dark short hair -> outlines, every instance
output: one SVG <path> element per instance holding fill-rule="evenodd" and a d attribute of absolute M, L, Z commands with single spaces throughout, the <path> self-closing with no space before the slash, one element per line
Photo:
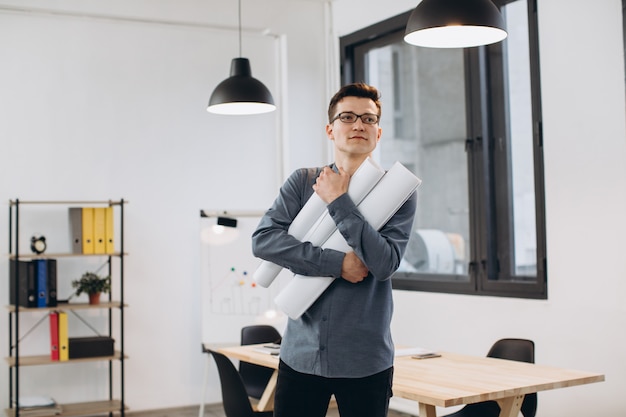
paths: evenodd
<path fill-rule="evenodd" d="M 328 116 L 329 124 L 335 115 L 336 107 L 339 101 L 346 97 L 355 97 L 371 99 L 378 109 L 378 116 L 381 117 L 381 110 L 380 93 L 376 88 L 364 83 L 360 82 L 349 84 L 344 86 L 331 98 L 328 109 Z"/>

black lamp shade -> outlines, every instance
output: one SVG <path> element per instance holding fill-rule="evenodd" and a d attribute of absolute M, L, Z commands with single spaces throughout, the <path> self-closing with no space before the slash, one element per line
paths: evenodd
<path fill-rule="evenodd" d="M 234 58 L 231 63 L 230 77 L 219 83 L 211 95 L 207 109 L 210 113 L 233 115 L 266 113 L 275 110 L 274 100 L 270 92 L 264 84 L 258 80 L 252 77 L 250 63 L 247 58 Z"/>
<path fill-rule="evenodd" d="M 407 23 L 404 40 L 408 43 L 419 46 L 445 48 L 459 48 L 486 45 L 500 41 L 507 37 L 504 20 L 497 7 L 489 0 L 424 0 L 419 3 L 411 14 Z"/>

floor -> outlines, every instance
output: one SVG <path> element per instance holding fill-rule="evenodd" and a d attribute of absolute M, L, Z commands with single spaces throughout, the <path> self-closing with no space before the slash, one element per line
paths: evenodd
<path fill-rule="evenodd" d="M 199 411 L 199 407 L 185 407 L 181 408 L 138 412 L 128 412 L 127 415 L 134 417 L 198 417 Z M 225 415 L 221 404 L 211 404 L 205 406 L 204 417 L 225 417 Z M 412 417 L 411 415 L 404 413 L 390 410 L 388 417 Z M 336 408 L 331 408 L 326 417 L 340 417 Z"/>

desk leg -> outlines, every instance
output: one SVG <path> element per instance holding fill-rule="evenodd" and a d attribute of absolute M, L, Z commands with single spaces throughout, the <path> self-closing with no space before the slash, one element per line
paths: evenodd
<path fill-rule="evenodd" d="M 505 398 L 497 401 L 501 409 L 499 417 L 517 417 L 519 414 L 523 400 L 525 396 L 523 394 L 518 396 Z"/>
<path fill-rule="evenodd" d="M 202 388 L 201 393 L 201 398 L 199 412 L 199 417 L 204 417 L 205 399 L 205 395 L 208 383 L 208 379 L 211 359 L 211 355 L 207 351 L 206 356 L 205 368 L 204 372 Z"/>
<path fill-rule="evenodd" d="M 436 417 L 436 408 L 434 405 L 426 404 L 420 402 L 419 405 L 419 417 Z"/>
<path fill-rule="evenodd" d="M 258 411 L 269 411 L 273 409 L 274 401 L 274 396 L 276 388 L 278 374 L 278 370 L 275 370 L 272 375 L 256 407 Z"/>

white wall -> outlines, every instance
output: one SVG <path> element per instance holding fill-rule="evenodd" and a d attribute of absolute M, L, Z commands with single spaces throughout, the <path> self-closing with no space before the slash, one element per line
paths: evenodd
<path fill-rule="evenodd" d="M 198 404 L 201 398 L 202 372 L 206 355 L 201 354 L 200 209 L 264 210 L 270 205 L 285 174 L 276 140 L 284 130 L 288 162 L 300 165 L 317 165 L 327 162 L 324 131 L 326 55 L 324 45 L 324 5 L 318 1 L 242 1 L 243 55 L 251 59 L 253 75 L 267 84 L 284 113 L 233 118 L 208 114 L 205 109 L 213 87 L 228 76 L 231 58 L 238 57 L 237 2 L 195 0 L 177 1 L 140 0 L 126 1 L 0 1 L 0 179 L 1 218 L 8 219 L 8 200 L 100 200 L 126 198 L 130 203 L 126 208 L 126 303 L 126 401 L 133 411 Z M 21 395 L 50 395 L 64 403 L 102 398 L 106 382 L 84 376 L 91 372 L 102 376 L 102 364 L 21 368 Z M 46 323 L 24 341 L 23 346 L 39 346 L 39 353 L 46 352 Z M 8 408 L 8 367 L 0 366 L 0 408 Z M 43 232 L 54 247 L 58 236 L 22 221 L 23 242 L 34 232 Z M 215 403 L 220 399 L 214 372 L 207 400 Z M 8 253 L 6 228 L 1 224 L 0 253 Z M 8 290 L 0 290 L 0 305 L 8 305 Z M 8 320 L 0 320 L 0 334 L 8 335 Z M 23 330 L 41 316 L 24 317 Z M 0 257 L 0 270 L 8 272 L 8 260 Z M 3 335 L 0 356 L 9 356 Z M 311 26 L 301 22 L 321 22 Z"/>
<path fill-rule="evenodd" d="M 615 417 L 626 415 L 626 405 L 621 398 L 626 381 L 626 319 L 624 298 L 626 291 L 623 237 L 626 233 L 626 158 L 624 62 L 622 35 L 621 1 L 607 0 L 591 3 L 584 0 L 538 0 L 546 189 L 548 276 L 548 300 L 541 301 L 397 291 L 393 330 L 396 342 L 483 355 L 495 340 L 504 337 L 525 337 L 535 341 L 537 363 L 606 373 L 606 382 L 539 393 L 538 416 L 572 416 L 601 415 Z M 340 36 L 414 7 L 414 1 L 372 2 L 366 13 L 361 0 L 340 0 L 334 5 L 335 28 Z M 396 402 L 405 409 L 406 402 Z"/>
<path fill-rule="evenodd" d="M 259 47 L 243 53 L 251 57 L 253 74 L 276 92 L 288 115 L 285 125 L 275 116 L 254 116 L 241 123 L 208 114 L 203 110 L 213 87 L 227 75 L 229 60 L 238 53 L 233 31 L 212 30 L 201 25 L 236 26 L 236 2 L 143 0 L 65 1 L 0 1 L 0 199 L 94 199 L 123 197 L 131 202 L 127 209 L 127 346 L 126 400 L 133 411 L 198 404 L 204 359 L 200 351 L 200 325 L 198 216 L 199 208 L 258 209 L 269 205 L 282 179 L 276 166 L 281 161 L 265 132 L 286 128 L 288 172 L 294 168 L 327 162 L 323 119 L 335 72 L 329 65 L 323 1 L 310 0 L 243 0 L 243 26 L 250 29 L 245 38 Z M 621 1 L 539 0 L 546 181 L 549 299 L 543 301 L 421 293 L 397 291 L 393 329 L 396 342 L 484 355 L 494 340 L 503 337 L 529 337 L 537 343 L 537 363 L 604 372 L 607 382 L 540 393 L 538 416 L 624 416 L 626 409 L 620 395 L 626 383 L 624 280 L 626 274 L 620 238 L 626 234 L 626 149 Z M 336 0 L 333 5 L 333 33 L 340 36 L 412 8 L 415 1 Z M 275 57 L 251 56 L 267 47 L 262 37 L 251 33 L 260 28 L 286 37 L 286 74 L 276 80 Z M 1 10 L 11 5 L 77 12 L 76 16 Z M 0 367 L 0 408 L 8 407 L 7 366 Z M 27 388 L 41 394 L 50 379 L 72 384 L 71 378 L 49 374 L 41 385 Z M 62 400 L 81 401 L 95 390 L 87 385 Z M 160 20 L 164 23 L 82 17 L 78 14 Z M 206 401 L 220 400 L 214 377 Z M 33 165 L 44 167 L 44 179 L 31 175 Z M 7 335 L 7 320 L 0 320 L 0 334 Z M 0 291 L 0 304 L 8 304 L 7 291 Z M 7 239 L 0 239 L 0 253 L 7 252 Z M 0 344 L 0 356 L 8 355 L 6 343 Z M 0 261 L 0 270 L 7 270 L 6 259 Z M 8 216 L 5 203 L 0 218 Z"/>

